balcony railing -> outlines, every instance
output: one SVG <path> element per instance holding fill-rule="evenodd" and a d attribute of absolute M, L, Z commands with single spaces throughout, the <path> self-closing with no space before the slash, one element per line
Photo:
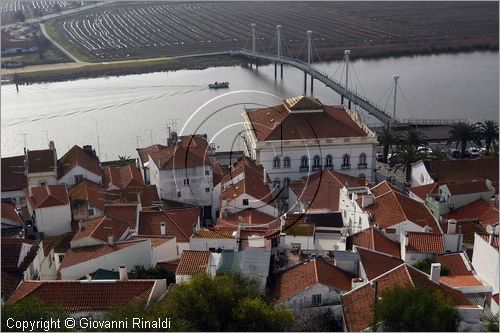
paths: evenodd
<path fill-rule="evenodd" d="M 322 169 L 322 166 L 320 165 L 318 166 L 313 166 L 312 169 L 313 171 L 317 171 Z"/>
<path fill-rule="evenodd" d="M 367 163 L 359 163 L 358 165 L 358 169 L 366 169 L 367 167 Z"/>
<path fill-rule="evenodd" d="M 343 165 L 341 166 L 341 170 L 346 170 L 351 169 L 351 165 L 349 164 L 347 165 Z"/>
<path fill-rule="evenodd" d="M 299 170 L 302 172 L 306 172 L 309 171 L 309 166 L 301 166 Z"/>

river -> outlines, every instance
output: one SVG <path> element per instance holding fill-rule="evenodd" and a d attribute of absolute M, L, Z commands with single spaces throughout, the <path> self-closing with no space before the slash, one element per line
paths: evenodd
<path fill-rule="evenodd" d="M 153 142 L 165 144 L 169 127 L 183 133 L 208 133 L 220 149 L 242 149 L 238 136 L 243 108 L 280 104 L 280 98 L 303 94 L 303 72 L 285 66 L 283 79 L 274 80 L 274 66 L 268 65 L 252 69 L 238 66 L 209 68 L 205 70 L 187 70 L 29 85 L 21 86 L 18 93 L 13 85 L 2 85 L 1 90 L 1 157 L 23 154 L 24 143 L 30 149 L 41 149 L 47 147 L 47 140 L 54 140 L 60 157 L 74 144 L 82 145 L 91 144 L 99 152 L 102 160 L 117 159 L 118 155 L 136 156 L 135 148 L 149 145 Z M 349 71 L 349 86 L 363 93 L 392 113 L 393 74 L 399 75 L 396 113 L 399 118 L 468 118 L 474 121 L 499 118 L 499 57 L 497 52 L 474 52 L 468 53 L 431 55 L 352 61 Z M 340 97 L 316 80 L 313 94 L 325 104 L 340 104 Z M 323 62 L 315 65 L 339 80 L 345 80 L 345 66 L 340 62 Z M 217 80 L 230 82 L 230 89 L 209 90 L 207 84 Z M 374 123 L 375 119 L 363 113 L 366 122 Z"/>

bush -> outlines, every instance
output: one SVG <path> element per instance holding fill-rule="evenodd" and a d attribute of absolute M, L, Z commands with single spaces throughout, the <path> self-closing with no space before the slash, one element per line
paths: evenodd
<path fill-rule="evenodd" d="M 430 274 L 431 268 L 431 264 L 433 263 L 437 263 L 436 259 L 426 258 L 415 263 L 413 266 L 418 269 L 429 274 Z M 450 269 L 447 265 L 443 264 L 441 266 L 441 271 L 440 275 L 443 276 L 448 276 L 452 273 Z"/>

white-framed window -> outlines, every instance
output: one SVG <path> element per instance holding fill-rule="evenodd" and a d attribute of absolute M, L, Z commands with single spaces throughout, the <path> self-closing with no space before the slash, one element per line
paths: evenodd
<path fill-rule="evenodd" d="M 368 163 L 366 161 L 366 155 L 365 153 L 361 153 L 359 156 L 359 164 L 364 164 Z"/>
<path fill-rule="evenodd" d="M 327 155 L 325 161 L 325 166 L 328 167 L 332 167 L 333 165 L 333 159 L 332 155 Z"/>
<path fill-rule="evenodd" d="M 249 199 L 243 199 L 242 202 L 244 206 L 248 206 L 249 204 Z"/>
<path fill-rule="evenodd" d="M 74 175 L 74 180 L 75 184 L 77 184 L 83 180 L 83 175 L 81 174 L 79 175 Z"/>
<path fill-rule="evenodd" d="M 47 185 L 47 181 L 45 180 L 40 180 L 39 182 L 39 186 L 46 186 Z"/>
<path fill-rule="evenodd" d="M 315 294 L 313 295 L 312 296 L 312 304 L 315 305 L 320 305 L 321 303 L 321 294 Z"/>
<path fill-rule="evenodd" d="M 307 168 L 309 164 L 308 162 L 308 158 L 307 156 L 303 156 L 301 159 L 301 168 Z"/>
<path fill-rule="evenodd" d="M 281 168 L 281 162 L 279 157 L 275 157 L 273 160 L 273 167 L 274 169 L 278 169 Z"/>
<path fill-rule="evenodd" d="M 319 155 L 315 155 L 313 159 L 313 166 L 314 168 L 318 168 L 321 167 L 321 159 Z"/>
<path fill-rule="evenodd" d="M 283 167 L 286 168 L 290 168 L 291 166 L 291 162 L 290 157 L 286 156 L 285 158 L 284 156 L 283 163 Z"/>
<path fill-rule="evenodd" d="M 349 154 L 344 154 L 343 157 L 343 166 L 347 166 L 350 165 L 350 158 Z"/>
<path fill-rule="evenodd" d="M 184 179 L 184 185 L 189 185 L 189 179 Z"/>
<path fill-rule="evenodd" d="M 89 217 L 94 216 L 94 209 L 88 209 L 88 215 Z"/>
<path fill-rule="evenodd" d="M 205 190 L 207 193 L 210 192 L 210 188 L 207 187 Z"/>

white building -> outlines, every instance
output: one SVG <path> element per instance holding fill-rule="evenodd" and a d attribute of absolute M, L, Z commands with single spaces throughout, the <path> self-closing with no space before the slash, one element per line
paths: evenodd
<path fill-rule="evenodd" d="M 472 265 L 480 278 L 487 283 L 492 286 L 494 295 L 499 293 L 500 260 L 499 251 L 499 236 L 494 234 L 480 235 L 475 232 L 474 239 L 474 247 L 472 261 Z"/>
<path fill-rule="evenodd" d="M 203 251 L 215 251 L 219 249 L 224 250 L 238 251 L 237 235 L 237 231 L 227 230 L 211 230 L 205 229 L 203 230 L 195 231 L 192 235 L 190 239 L 190 245 L 189 243 L 190 250 Z"/>
<path fill-rule="evenodd" d="M 57 162 L 57 152 L 53 141 L 50 141 L 49 145 L 49 149 L 41 150 L 27 150 L 25 155 L 27 184 L 29 186 L 36 186 L 53 185 L 57 184 L 57 173 L 58 169 Z"/>
<path fill-rule="evenodd" d="M 199 274 L 207 274 L 211 276 L 215 276 L 216 270 L 219 264 L 220 259 L 221 255 L 216 253 L 212 253 L 209 251 L 196 251 L 188 250 L 183 252 L 180 258 L 179 264 L 176 270 L 176 283 L 178 284 L 190 280 L 192 276 Z"/>
<path fill-rule="evenodd" d="M 64 184 L 71 187 L 79 183 L 84 179 L 87 179 L 96 184 L 102 184 L 102 171 L 100 167 L 99 160 L 95 154 L 95 150 L 92 150 L 92 146 L 84 146 L 84 149 L 80 148 L 79 146 L 75 145 L 65 154 L 59 159 L 58 164 L 59 168 L 58 181 L 59 184 Z"/>
<path fill-rule="evenodd" d="M 52 236 L 61 235 L 67 232 L 71 232 L 71 212 L 69 199 L 67 190 L 65 185 L 47 185 L 36 187 L 29 187 L 24 191 L 27 198 L 29 211 L 38 232 L 42 233 L 46 236 Z"/>
<path fill-rule="evenodd" d="M 26 200 L 23 189 L 27 187 L 27 180 L 25 172 L 25 158 L 24 154 L 19 156 L 1 158 L 1 197 L 2 201 L 9 201 L 14 204 L 21 205 L 25 204 Z"/>
<path fill-rule="evenodd" d="M 286 99 L 283 104 L 264 109 L 246 110 L 243 114 L 246 133 L 245 142 L 245 153 L 252 158 L 265 169 L 273 183 L 286 186 L 290 180 L 296 180 L 311 172 L 326 169 L 340 170 L 345 174 L 373 181 L 373 171 L 375 164 L 375 149 L 378 144 L 376 136 L 366 125 L 362 123 L 357 113 L 343 107 L 325 106 L 318 99 L 309 97 L 295 97 Z"/>

